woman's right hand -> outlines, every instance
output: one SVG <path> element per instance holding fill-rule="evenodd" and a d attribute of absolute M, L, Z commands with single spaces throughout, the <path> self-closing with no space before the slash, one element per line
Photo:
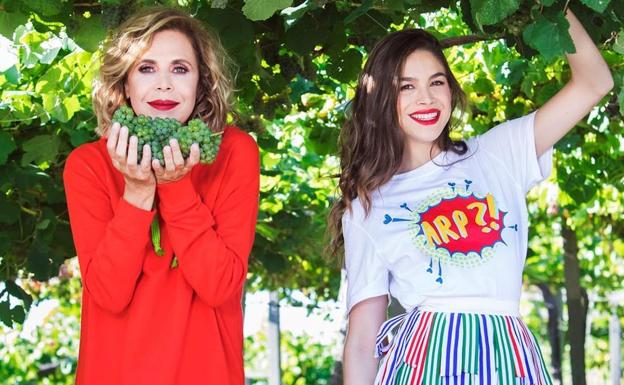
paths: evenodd
<path fill-rule="evenodd" d="M 142 152 L 142 159 L 140 164 L 138 164 L 138 140 L 136 136 L 133 136 L 128 139 L 128 128 L 125 126 L 121 127 L 119 123 L 114 122 L 110 128 L 107 143 L 107 149 L 112 161 L 114 167 L 123 174 L 125 181 L 124 199 L 129 203 L 139 208 L 152 211 L 156 186 L 156 179 L 151 167 L 151 150 L 149 145 L 144 145 Z"/>

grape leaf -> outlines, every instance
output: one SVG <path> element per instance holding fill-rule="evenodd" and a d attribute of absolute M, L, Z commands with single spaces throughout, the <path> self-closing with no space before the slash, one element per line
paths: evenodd
<path fill-rule="evenodd" d="M 7 160 L 9 155 L 16 149 L 16 146 L 13 137 L 9 133 L 5 132 L 0 132 L 0 165 L 5 164 Z"/>
<path fill-rule="evenodd" d="M 602 13 L 608 6 L 611 0 L 581 0 L 582 3 L 589 7 L 597 12 Z"/>
<path fill-rule="evenodd" d="M 624 55 L 624 29 L 622 29 L 618 34 L 613 44 L 613 50 L 618 53 L 622 55 Z"/>
<path fill-rule="evenodd" d="M 211 3 L 211 7 L 213 8 L 217 8 L 222 9 L 226 8 L 228 1 L 229 0 L 212 0 Z"/>
<path fill-rule="evenodd" d="M 253 21 L 258 21 L 265 20 L 272 16 L 275 12 L 291 6 L 292 4 L 292 0 L 246 0 L 244 5 L 242 9 L 245 16 L 249 19 Z"/>
<path fill-rule="evenodd" d="M 4 12 L 0 12 L 0 34 L 10 39 L 15 29 L 18 25 L 25 24 L 28 20 L 28 16 L 20 12 L 14 12 L 10 13 L 6 11 L 2 11 Z"/>
<path fill-rule="evenodd" d="M 479 26 L 496 24 L 519 9 L 520 4 L 520 0 L 470 0 L 473 19 Z"/>
<path fill-rule="evenodd" d="M 374 5 L 372 0 L 364 0 L 360 6 L 349 14 L 344 20 L 344 24 L 346 25 L 350 23 L 362 15 L 369 11 L 372 7 Z"/>
<path fill-rule="evenodd" d="M 4 194 L 0 194 L 0 223 L 11 224 L 16 223 L 19 219 L 20 213 L 20 209 L 18 205 L 14 201 L 7 198 Z"/>
<path fill-rule="evenodd" d="M 56 157 L 59 151 L 60 141 L 56 135 L 39 135 L 23 143 L 22 147 L 24 151 L 21 163 L 24 166 L 32 162 L 39 163 L 47 161 L 53 161 Z"/>
<path fill-rule="evenodd" d="M 564 15 L 561 13 L 555 17 L 555 20 L 551 20 L 542 15 L 533 23 L 526 27 L 523 33 L 523 40 L 530 46 L 538 51 L 548 60 L 566 53 L 571 53 L 575 52 L 575 47 L 568 31 L 569 24 Z"/>
<path fill-rule="evenodd" d="M 58 1 L 54 0 L 31 0 L 27 2 L 23 2 L 30 10 L 43 16 L 53 16 L 58 14 L 62 11 L 63 7 L 63 2 Z"/>

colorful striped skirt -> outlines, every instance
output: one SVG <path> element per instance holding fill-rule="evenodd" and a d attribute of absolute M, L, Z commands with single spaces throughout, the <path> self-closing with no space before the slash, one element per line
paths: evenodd
<path fill-rule="evenodd" d="M 376 356 L 382 358 L 375 383 L 377 385 L 525 385 L 552 385 L 552 381 L 548 373 L 540 350 L 533 335 L 519 318 L 514 316 L 464 313 L 431 312 L 416 309 L 387 321 L 383 324 L 377 337 Z M 390 333 L 395 335 L 391 343 L 387 343 Z"/>

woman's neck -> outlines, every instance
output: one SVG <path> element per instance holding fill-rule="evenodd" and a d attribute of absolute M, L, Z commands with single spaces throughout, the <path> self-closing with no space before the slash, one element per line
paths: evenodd
<path fill-rule="evenodd" d="M 435 158 L 441 151 L 440 147 L 435 143 L 422 143 L 415 144 L 413 143 L 409 145 L 406 144 L 404 149 L 402 162 L 398 172 L 403 173 L 413 170 L 421 166 Z"/>

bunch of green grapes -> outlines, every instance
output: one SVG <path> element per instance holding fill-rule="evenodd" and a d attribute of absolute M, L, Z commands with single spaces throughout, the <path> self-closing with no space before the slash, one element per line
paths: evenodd
<path fill-rule="evenodd" d="M 185 127 L 174 118 L 153 118 L 142 115 L 136 116 L 131 108 L 127 106 L 122 106 L 113 113 L 112 121 L 128 127 L 129 135 L 138 137 L 139 163 L 142 156 L 142 149 L 145 144 L 149 145 L 154 159 L 158 159 L 161 165 L 164 165 L 163 148 L 169 144 L 169 139 L 174 138 L 178 141 L 183 157 L 187 158 L 190 154 L 190 148 L 193 143 L 198 143 L 200 148 L 200 162 L 206 164 L 213 162 L 217 155 L 221 143 L 222 135 L 211 131 L 201 119 L 191 119 Z"/>

